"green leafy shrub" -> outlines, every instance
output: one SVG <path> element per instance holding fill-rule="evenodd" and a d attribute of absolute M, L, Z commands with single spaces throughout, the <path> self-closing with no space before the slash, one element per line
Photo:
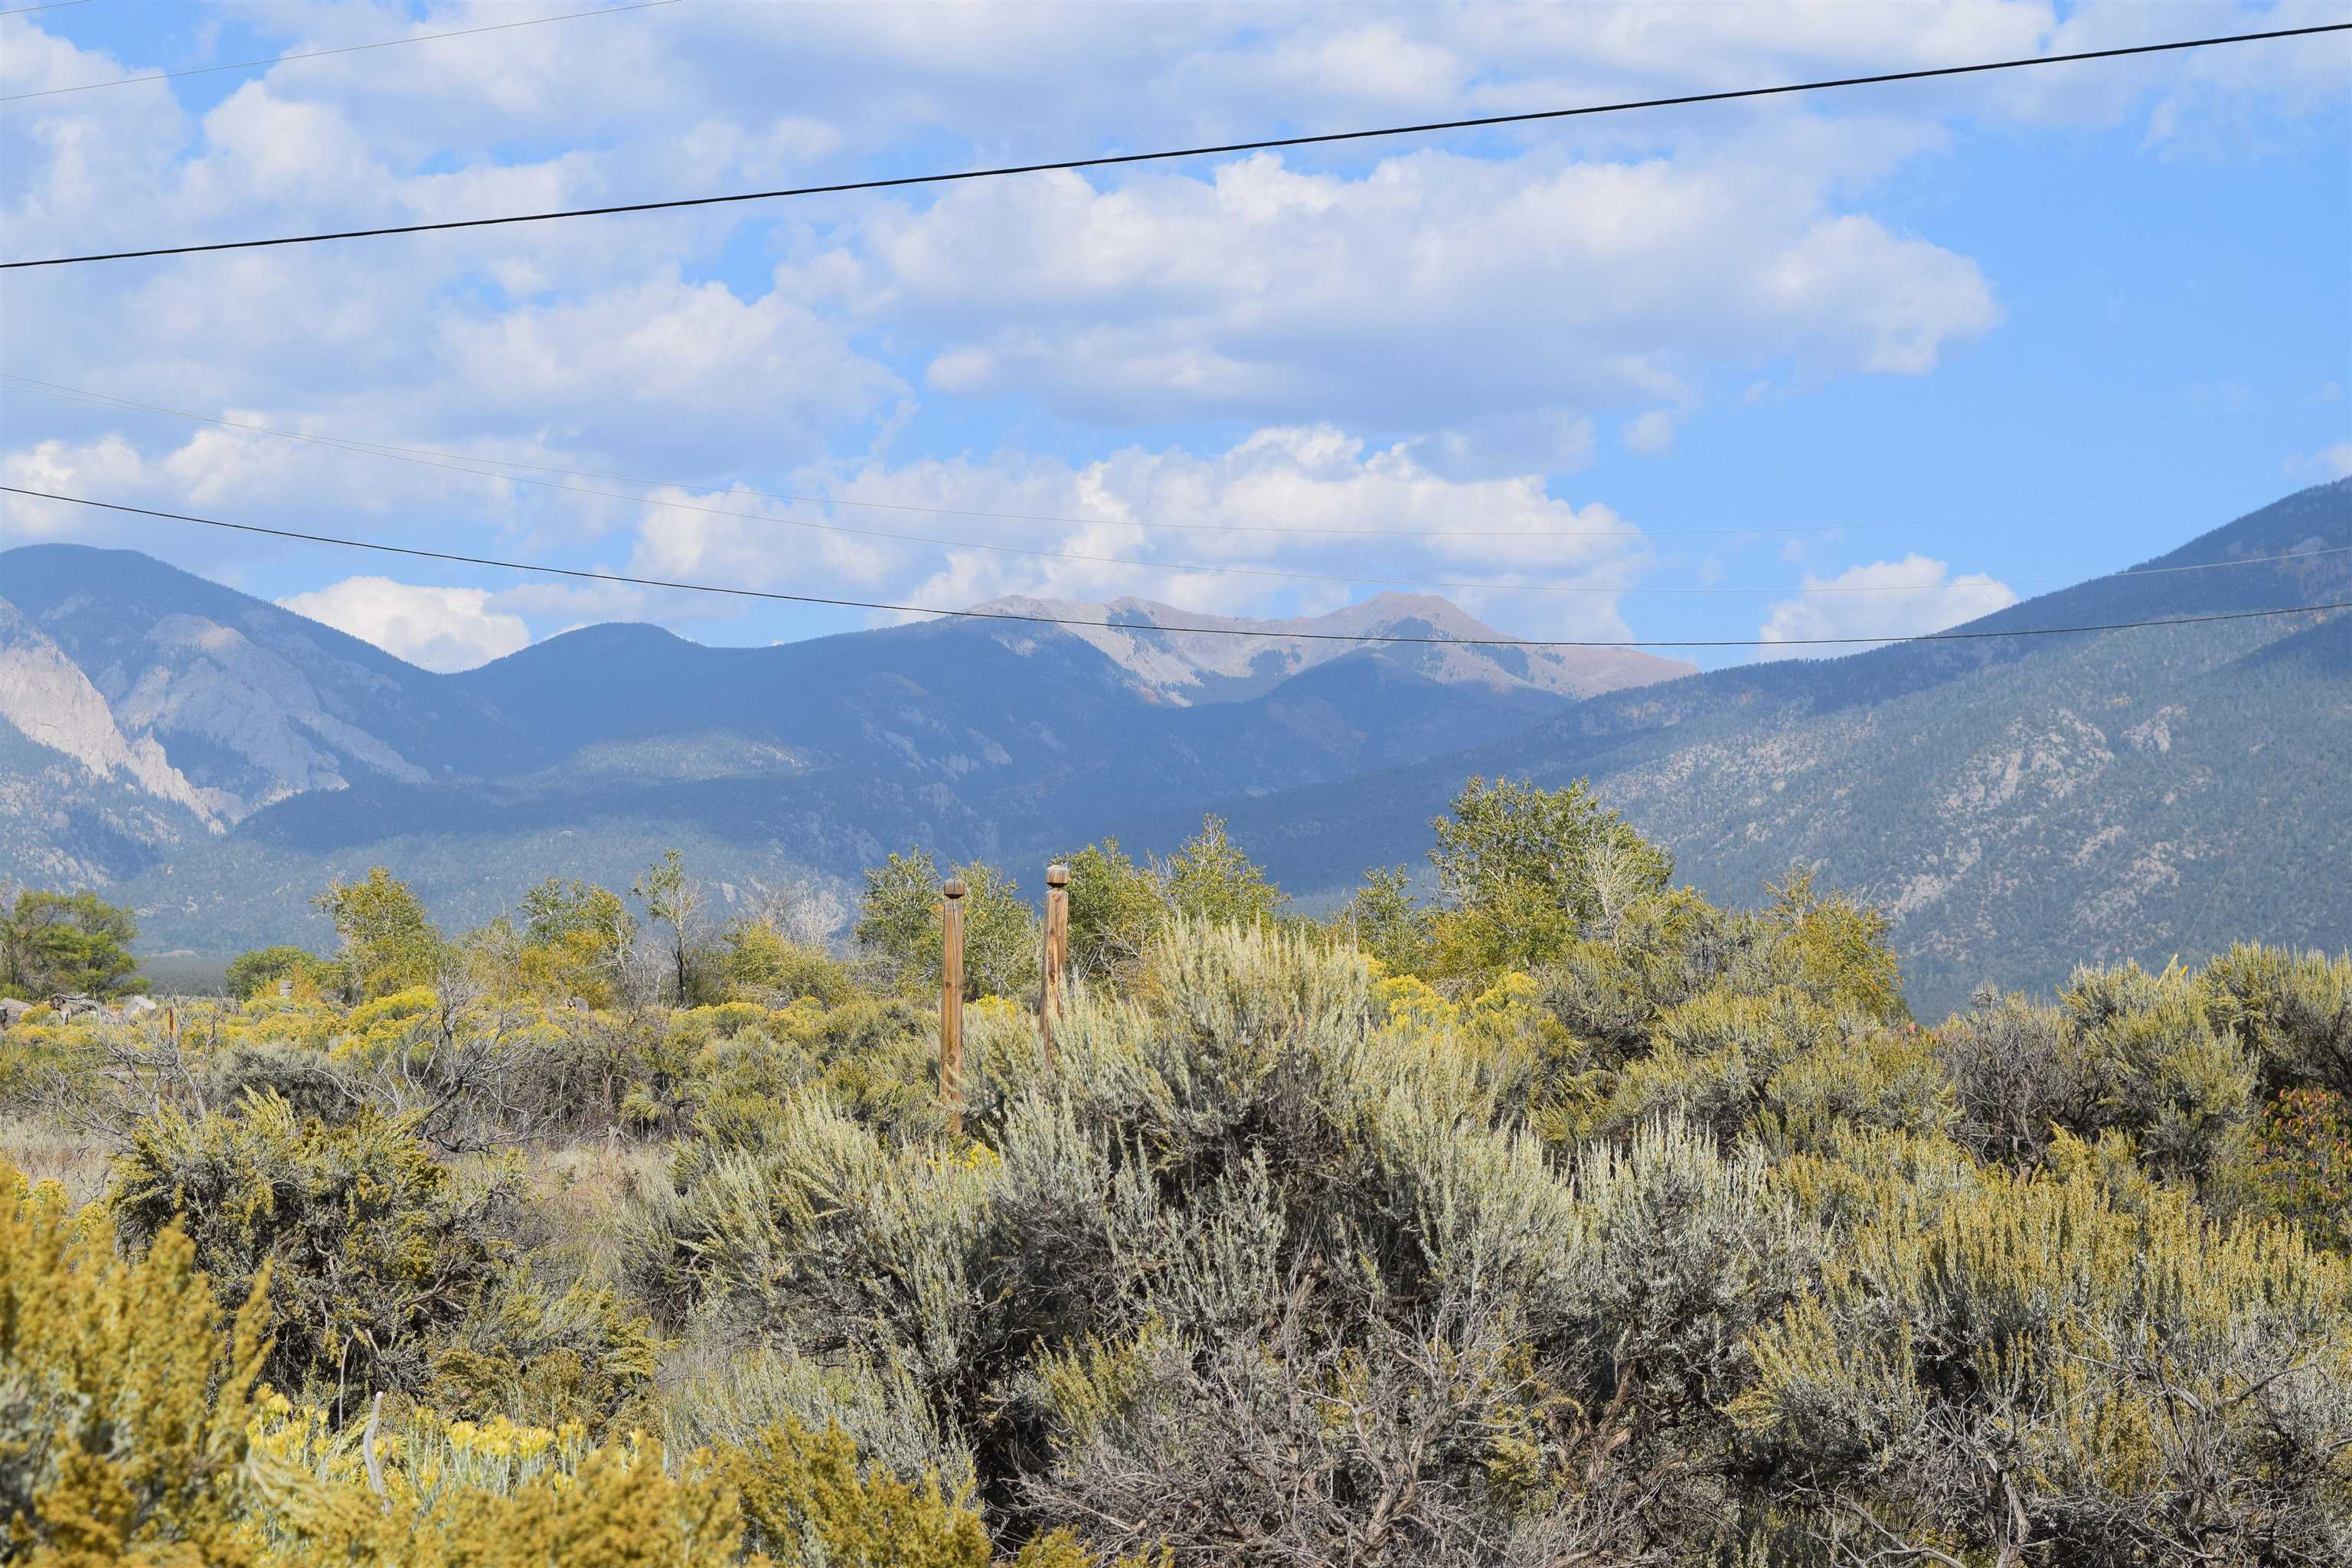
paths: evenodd
<path fill-rule="evenodd" d="M 425 1417 L 385 1443 L 382 1496 L 361 1469 L 349 1432 L 320 1447 L 302 1440 L 303 1430 L 265 1434 L 256 1447 L 280 1448 L 280 1457 L 264 1471 L 273 1491 L 268 1563 L 399 1563 L 404 1568 L 562 1568 L 574 1563 L 611 1564 L 614 1568 L 730 1568 L 741 1562 L 742 1518 L 735 1496 L 710 1464 L 696 1459 L 671 1474 L 659 1455 L 623 1444 L 592 1447 L 566 1435 L 496 1422 L 487 1428 Z"/>
<path fill-rule="evenodd" d="M 205 1071 L 205 1099 L 213 1105 L 235 1105 L 250 1097 L 271 1095 L 286 1102 L 299 1116 L 336 1124 L 351 1121 L 369 1100 L 368 1085 L 328 1053 L 306 1045 L 241 1041 L 216 1054 Z"/>
<path fill-rule="evenodd" d="M 2092 1173 L 2021 1174 L 1997 1169 L 1924 1206 L 1895 1186 L 1825 1252 L 1819 1289 L 1752 1337 L 1760 1376 L 1727 1406 L 1786 1508 L 1820 1536 L 1867 1540 L 1879 1551 L 2024 1562 L 2029 1551 L 2094 1568 L 2161 1561 L 2324 1561 L 2340 1559 L 2352 1539 L 2352 1277 L 2284 1226 L 2214 1224 L 2181 1192 L 2143 1185 L 2129 1205 L 2115 1203 Z"/>
<path fill-rule="evenodd" d="M 2252 1207 L 2300 1224 L 2315 1245 L 2352 1252 L 2352 1102 L 2327 1089 L 2311 1088 L 2288 1090 L 2269 1102 L 2231 1178 Z"/>
<path fill-rule="evenodd" d="M 301 1117 L 284 1100 L 265 1093 L 229 1111 L 194 1119 L 168 1109 L 141 1127 L 119 1165 L 110 1207 L 127 1243 L 143 1247 L 173 1226 L 185 1233 L 223 1304 L 243 1301 L 268 1268 L 278 1283 L 269 1296 L 268 1322 L 273 1342 L 265 1373 L 278 1388 L 329 1390 L 340 1413 L 357 1405 L 372 1387 L 422 1388 L 438 1340 L 479 1306 L 509 1250 L 495 1229 L 497 1212 L 513 1197 L 520 1173 L 502 1166 L 479 1184 L 460 1184 L 414 1135 L 412 1118 L 388 1118 L 368 1108 L 341 1125 Z"/>
<path fill-rule="evenodd" d="M 0 1555 L 52 1568 L 98 1568 L 101 1564 L 247 1563 L 251 1554 L 238 1528 L 249 1394 L 262 1361 L 266 1312 L 260 1281 L 239 1305 L 225 1347 L 214 1292 L 195 1266 L 195 1249 L 177 1228 L 163 1230 L 139 1258 L 119 1257 L 102 1215 L 76 1223 L 55 1185 L 28 1190 L 13 1167 L 0 1160 Z"/>
<path fill-rule="evenodd" d="M 847 967 L 820 948 L 797 942 L 764 921 L 740 921 L 726 931 L 717 970 L 728 997 L 782 1007 L 805 996 L 828 1008 L 841 1006 L 856 997 L 856 984 Z"/>
<path fill-rule="evenodd" d="M 2199 979 L 2210 1001 L 2214 1028 L 2232 1030 L 2255 1060 L 2266 1092 L 2316 1087 L 2352 1099 L 2352 953 L 2330 959 L 2318 952 L 2294 952 L 2242 942 L 2213 961 Z"/>
<path fill-rule="evenodd" d="M 777 1102 L 802 1089 L 820 1089 L 864 1123 L 885 1128 L 922 1128 L 938 1121 L 936 1067 L 937 1014 L 902 995 L 877 997 L 861 994 L 833 1008 L 810 998 L 765 1013 L 758 1023 L 721 1035 L 715 1023 L 698 1030 L 683 1025 L 674 1037 L 693 1050 L 687 1086 L 688 1121 L 701 1144 L 710 1148 L 759 1147 L 768 1139 Z"/>
<path fill-rule="evenodd" d="M 2252 1118 L 2258 1073 L 2231 1027 L 2216 1027 L 2209 994 L 2194 976 L 2177 967 L 2155 974 L 2128 964 L 2112 970 L 2078 969 L 2055 1007 L 2037 1007 L 2020 998 L 1986 994 L 1938 1031 L 1938 1053 L 1954 1083 L 1960 1111 L 1958 1131 L 1981 1154 L 2020 1163 L 2039 1159 L 2060 1132 L 2094 1140 L 2109 1131 L 2129 1133 L 2154 1170 L 2194 1180 L 2208 1172 Z"/>
<path fill-rule="evenodd" d="M 987 1568 L 992 1556 L 988 1535 L 977 1512 L 959 1506 L 942 1491 L 935 1478 L 911 1484 L 887 1470 L 874 1471 L 860 1466 L 856 1447 L 837 1427 L 812 1430 L 789 1415 L 725 1458 L 719 1472 L 738 1489 L 750 1545 L 767 1551 L 779 1563 L 818 1568 Z"/>
<path fill-rule="evenodd" d="M 884 1469 L 913 1484 L 933 1478 L 952 1496 L 968 1496 L 977 1480 L 974 1458 L 961 1432 L 939 1419 L 908 1369 L 856 1354 L 818 1356 L 771 1340 L 744 1348 L 735 1337 L 723 1334 L 689 1342 L 670 1363 L 670 1380 L 659 1394 L 659 1418 L 673 1452 L 755 1447 L 768 1429 L 794 1424 L 812 1431 L 836 1430 L 856 1445 L 861 1466 Z"/>
<path fill-rule="evenodd" d="M 297 946 L 279 945 L 242 952 L 227 965 L 223 988 L 230 998 L 242 1002 L 267 992 L 274 993 L 280 981 L 301 984 L 311 995 L 341 990 L 342 979 L 335 965 Z"/>
<path fill-rule="evenodd" d="M 508 1270 L 437 1342 L 424 1398 L 436 1410 L 476 1420 L 501 1415 L 519 1424 L 551 1427 L 576 1420 L 597 1436 L 643 1423 L 661 1347 L 648 1318 L 630 1313 L 612 1291 L 577 1283 L 555 1291 L 519 1268 Z"/>
<path fill-rule="evenodd" d="M 2057 1007 L 2035 1007 L 2021 996 L 1981 994 L 1969 1012 L 1955 1016 L 1937 1032 L 1937 1055 L 1953 1084 L 1961 1117 L 1955 1131 L 1979 1155 L 2015 1163 L 2037 1160 L 2057 1131 L 2095 1129 L 2100 1120 L 2098 1107 L 2108 1093 L 2105 1069 L 2095 1047 Z"/>

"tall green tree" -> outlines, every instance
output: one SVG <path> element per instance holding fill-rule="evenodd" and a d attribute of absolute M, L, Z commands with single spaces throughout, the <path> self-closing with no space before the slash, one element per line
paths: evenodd
<path fill-rule="evenodd" d="M 892 853 L 884 865 L 866 868 L 856 934 L 860 945 L 884 961 L 902 985 L 940 985 L 943 953 L 941 887 L 948 876 L 962 879 L 969 889 L 962 902 L 965 931 L 965 992 L 968 999 L 988 994 L 1027 997 L 1037 983 L 1041 932 L 1034 912 L 1021 898 L 1017 883 L 999 868 L 979 861 L 955 868 L 943 876 L 929 850 L 914 849 L 904 855 Z"/>
<path fill-rule="evenodd" d="M 1146 944 L 1168 916 L 1168 902 L 1156 878 L 1122 850 L 1114 837 L 1062 858 L 1071 873 L 1068 887 L 1069 963 L 1073 972 L 1090 980 L 1102 978 L 1139 961 Z"/>
<path fill-rule="evenodd" d="M 372 868 L 365 878 L 356 882 L 334 881 L 312 901 L 330 916 L 337 933 L 347 990 L 355 1000 L 367 1000 L 432 983 L 445 943 L 413 890 L 381 866 Z"/>
<path fill-rule="evenodd" d="M 637 921 L 618 894 L 593 883 L 550 878 L 529 890 L 522 901 L 523 928 L 522 971 L 527 981 L 538 989 L 582 999 L 592 1005 L 609 1005 L 619 992 L 637 930 Z"/>
<path fill-rule="evenodd" d="M 90 892 L 64 893 L 25 889 L 18 893 L 0 931 L 0 962 L 7 991 L 34 999 L 58 993 L 110 996 L 145 989 L 145 981 L 132 977 L 137 962 L 129 950 L 138 932 L 131 910 L 104 903 Z"/>
<path fill-rule="evenodd" d="M 1594 921 L 1669 884 L 1674 865 L 1669 852 L 1642 837 L 1615 812 L 1602 805 L 1583 779 L 1552 791 L 1511 779 L 1474 776 L 1433 826 L 1437 841 L 1430 856 L 1438 876 L 1444 911 L 1435 924 L 1440 963 L 1449 971 L 1532 967 L 1555 956 Z"/>
<path fill-rule="evenodd" d="M 1363 952 L 1380 962 L 1391 973 L 1420 973 L 1430 957 L 1430 918 L 1411 890 L 1411 874 L 1406 867 L 1368 868 L 1361 883 L 1338 914 L 1334 922 Z"/>
<path fill-rule="evenodd" d="M 1579 923 L 1599 917 L 1615 878 L 1635 893 L 1663 889 L 1672 876 L 1673 861 L 1667 851 L 1642 838 L 1617 813 L 1601 805 L 1584 779 L 1550 791 L 1526 783 L 1473 776 L 1433 826 L 1437 841 L 1430 855 L 1448 904 L 1458 909 L 1487 901 L 1515 884 L 1534 887 Z"/>
<path fill-rule="evenodd" d="M 939 974 L 940 886 L 944 879 L 930 852 L 918 847 L 903 855 L 892 851 L 883 865 L 865 868 L 862 874 L 865 884 L 854 932 L 857 944 L 910 984 L 927 972 L 935 983 Z"/>
<path fill-rule="evenodd" d="M 679 1006 L 689 1005 L 696 1000 L 695 957 L 703 937 L 704 896 L 698 884 L 687 874 L 679 850 L 670 848 L 638 877 L 631 891 L 645 906 L 648 920 L 667 927 L 667 951 L 671 979 Z"/>
<path fill-rule="evenodd" d="M 551 943 L 582 934 L 604 942 L 614 942 L 617 931 L 634 930 L 635 921 L 620 896 L 601 886 L 575 879 L 567 881 L 551 876 L 528 891 L 521 901 L 525 938 L 532 942 Z"/>
<path fill-rule="evenodd" d="M 1169 908 L 1189 919 L 1220 924 L 1254 924 L 1272 920 L 1288 900 L 1228 837 L 1226 819 L 1212 814 L 1204 816 L 1202 829 L 1158 868 Z"/>
<path fill-rule="evenodd" d="M 295 945 L 277 945 L 244 952 L 227 965 L 224 984 L 228 995 L 240 1003 L 276 986 L 280 981 L 300 976 L 323 991 L 333 987 L 340 980 L 334 965 Z"/>

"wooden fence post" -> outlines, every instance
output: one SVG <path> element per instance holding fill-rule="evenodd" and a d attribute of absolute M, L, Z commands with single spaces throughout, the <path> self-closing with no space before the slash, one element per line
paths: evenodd
<path fill-rule="evenodd" d="M 1067 959 L 1069 868 L 1058 862 L 1046 868 L 1045 946 L 1039 1024 L 1045 1060 L 1049 1068 L 1054 1063 L 1053 1026 L 1062 1012 Z"/>
<path fill-rule="evenodd" d="M 964 985 L 964 947 L 961 901 L 969 889 L 961 879 L 949 879 L 942 887 L 943 952 L 940 1053 L 940 1093 L 948 1114 L 950 1137 L 961 1137 L 962 1131 L 962 993 Z"/>

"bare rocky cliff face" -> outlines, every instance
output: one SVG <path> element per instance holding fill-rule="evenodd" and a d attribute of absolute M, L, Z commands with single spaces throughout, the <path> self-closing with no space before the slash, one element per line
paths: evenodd
<path fill-rule="evenodd" d="M 184 807 L 215 829 L 238 804 L 224 792 L 198 789 L 171 764 L 163 746 L 149 732 L 126 737 L 106 699 L 65 653 L 12 606 L 0 600 L 0 716 L 26 739 L 79 764 L 92 782 L 122 781 L 147 795 Z"/>
<path fill-rule="evenodd" d="M 429 775 L 385 741 L 331 710 L 317 687 L 289 653 L 257 643 L 237 628 L 190 615 L 172 615 L 158 620 L 138 648 L 145 662 L 128 668 L 111 663 L 101 671 L 110 707 L 121 723 L 146 736 L 163 735 L 212 755 L 224 785 L 213 791 L 229 822 L 296 793 L 347 787 L 352 776 L 369 772 L 408 782 L 422 782 Z"/>
<path fill-rule="evenodd" d="M 185 847 L 224 830 L 219 804 L 173 766 L 163 746 L 148 734 L 124 735 L 104 698 L 72 660 L 9 604 L 0 600 L 0 869 L 18 879 L 51 886 L 105 886 L 163 851 Z"/>
<path fill-rule="evenodd" d="M 125 777 L 151 798 L 184 806 L 211 826 L 226 828 L 277 801 L 373 777 L 421 783 L 430 775 L 410 754 L 431 731 L 416 710 L 422 672 L 331 628 L 131 552 L 37 545 L 6 552 L 0 580 L 0 641 L 12 666 L 0 713 L 22 738 L 73 759 L 100 777 Z"/>

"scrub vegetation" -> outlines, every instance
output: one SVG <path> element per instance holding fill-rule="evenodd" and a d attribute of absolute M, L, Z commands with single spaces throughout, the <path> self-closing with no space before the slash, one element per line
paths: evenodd
<path fill-rule="evenodd" d="M 0 1042 L 0 1556 L 42 1563 L 1094 1565 L 1954 1565 L 2320 1564 L 2352 1556 L 2352 961 L 2241 945 L 2197 969 L 2083 968 L 2053 996 L 1984 993 L 1938 1024 L 1909 1016 L 1881 916 L 1796 868 L 1743 910 L 1711 905 L 1590 792 L 1472 779 L 1434 829 L 1433 900 L 1400 868 L 1379 870 L 1329 919 L 1297 914 L 1219 822 L 1161 862 L 1103 843 L 1072 852 L 1070 993 L 1047 1055 L 1037 1032 L 1039 927 L 1014 873 L 902 853 L 871 871 L 852 945 L 811 945 L 787 909 L 713 924 L 690 864 L 665 858 L 627 893 L 551 879 L 509 917 L 450 936 L 389 869 L 323 891 L 336 950 L 265 949 L 238 961 L 226 997 L 25 1015 Z M 939 885 L 969 884 L 961 1134 L 938 1098 Z M 129 921 L 34 901 L 26 961 L 99 974 Z"/>

